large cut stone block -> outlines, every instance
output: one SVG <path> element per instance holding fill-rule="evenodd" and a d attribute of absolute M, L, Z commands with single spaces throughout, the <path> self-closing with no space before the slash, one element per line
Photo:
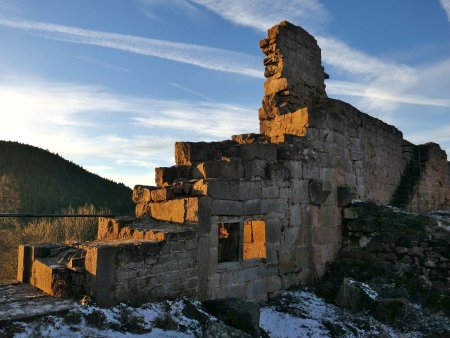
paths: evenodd
<path fill-rule="evenodd" d="M 205 181 L 206 180 L 201 180 L 195 183 L 194 188 L 194 193 L 197 195 L 204 195 L 209 196 L 214 199 L 231 200 L 239 200 L 240 194 L 239 181 L 229 181 L 217 179 L 212 179 Z"/>
<path fill-rule="evenodd" d="M 110 306 L 115 305 L 113 288 L 116 270 L 116 257 L 119 250 L 118 246 L 97 245 L 92 247 L 87 248 L 85 259 L 85 267 L 88 275 L 86 288 L 89 293 L 93 295 L 97 303 L 101 306 Z"/>
<path fill-rule="evenodd" d="M 200 176 L 196 168 L 188 165 L 176 165 L 178 166 L 167 167 L 163 167 L 155 168 L 155 182 L 158 187 L 164 187 L 173 184 L 175 180 L 180 179 L 187 179 L 185 180 L 200 178 Z"/>
<path fill-rule="evenodd" d="M 263 198 L 274 199 L 278 198 L 280 194 L 280 188 L 277 181 L 269 180 L 271 181 L 267 180 L 266 181 L 262 181 L 262 196 Z"/>
<path fill-rule="evenodd" d="M 309 194 L 310 200 L 312 204 L 322 204 L 326 199 L 332 191 L 332 187 L 331 182 L 327 181 L 326 182 L 319 180 L 311 180 L 309 183 Z"/>
<path fill-rule="evenodd" d="M 213 215 L 234 216 L 238 216 L 242 215 L 243 212 L 242 203 L 237 201 L 225 200 L 213 200 L 212 203 L 212 213 Z"/>
<path fill-rule="evenodd" d="M 228 160 L 214 160 L 201 163 L 196 167 L 204 179 L 208 179 L 215 178 L 227 180 L 240 180 L 243 176 L 242 159 L 233 158 Z"/>
<path fill-rule="evenodd" d="M 211 229 L 211 224 L 212 206 L 212 202 L 211 198 L 206 196 L 207 197 L 199 197 L 198 200 L 198 217 L 199 229 L 200 233 L 208 233 Z"/>
<path fill-rule="evenodd" d="M 208 146 L 206 142 L 175 142 L 175 160 L 177 165 L 191 165 L 196 162 L 205 162 L 208 158 Z"/>
<path fill-rule="evenodd" d="M 258 199 L 262 198 L 262 181 L 257 180 L 259 181 L 243 181 L 239 182 L 240 196 L 239 200 L 245 200 Z"/>
<path fill-rule="evenodd" d="M 292 201 L 296 203 L 309 203 L 310 201 L 309 188 L 309 182 L 306 180 L 293 180 L 292 183 L 291 187 L 292 195 Z"/>
<path fill-rule="evenodd" d="M 245 178 L 246 180 L 259 179 L 264 179 L 266 176 L 267 161 L 258 159 L 254 159 L 249 161 L 245 162 L 244 168 L 245 172 Z"/>
<path fill-rule="evenodd" d="M 277 156 L 276 145 L 272 144 L 267 144 L 256 143 L 252 144 L 248 144 L 240 145 L 238 149 L 238 154 L 244 161 L 248 161 L 256 159 L 268 161 L 276 161 Z"/>
<path fill-rule="evenodd" d="M 307 130 L 309 117 L 307 108 L 301 108 L 294 112 L 276 116 L 272 119 L 268 120 L 262 120 L 260 126 L 261 132 L 271 138 L 272 142 L 277 143 L 285 142 L 286 140 L 285 135 L 305 136 Z"/>
<path fill-rule="evenodd" d="M 265 214 L 266 212 L 266 208 L 267 204 L 261 199 L 256 199 L 254 200 L 250 200 L 242 202 L 243 208 L 243 215 L 258 215 Z"/>
<path fill-rule="evenodd" d="M 138 217 L 144 216 L 149 214 L 149 203 L 147 202 L 139 202 L 141 203 L 137 203 L 135 207 L 135 216 Z"/>
<path fill-rule="evenodd" d="M 151 203 L 150 205 L 151 213 L 151 217 L 158 220 L 171 222 L 178 223 L 184 223 L 185 219 L 185 199 L 175 199 L 177 200 L 172 200 L 164 202 L 156 203 Z"/>
<path fill-rule="evenodd" d="M 160 188 L 162 189 L 158 189 L 151 192 L 151 197 L 153 202 L 159 202 L 169 200 L 174 198 L 175 196 L 171 189 L 165 188 Z"/>
<path fill-rule="evenodd" d="M 133 190 L 132 199 L 134 203 L 146 203 L 151 201 L 151 192 L 156 189 L 158 188 L 153 186 L 136 185 Z"/>
<path fill-rule="evenodd" d="M 41 258 L 33 261 L 32 269 L 32 273 L 30 283 L 38 288 L 51 295 L 56 296 L 62 296 L 67 294 L 70 289 L 70 285 L 68 279 L 68 275 L 66 266 L 61 264 L 57 264 L 51 260 L 45 258 Z"/>
<path fill-rule="evenodd" d="M 224 157 L 237 157 L 233 155 L 233 146 L 237 144 L 236 142 L 232 141 L 223 141 L 221 142 L 177 142 L 175 145 L 175 160 L 177 165 L 195 165 L 199 163 L 204 162 L 211 160 L 220 160 Z"/>
<path fill-rule="evenodd" d="M 223 172 L 225 168 L 229 165 L 229 161 L 221 160 L 216 160 L 214 161 L 209 161 L 201 163 L 197 166 L 197 168 L 203 177 L 203 178 L 207 179 L 212 178 L 223 178 Z"/>

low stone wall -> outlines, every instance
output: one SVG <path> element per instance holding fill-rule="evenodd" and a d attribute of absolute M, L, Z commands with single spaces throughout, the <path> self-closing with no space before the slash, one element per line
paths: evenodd
<path fill-rule="evenodd" d="M 196 240 L 193 232 L 187 234 L 186 232 L 174 238 L 158 242 L 152 241 L 118 240 L 111 242 L 94 242 L 84 247 L 86 251 L 86 291 L 94 296 L 97 303 L 102 306 L 110 306 L 121 302 L 142 303 L 148 301 L 184 296 L 193 297 L 197 296 L 198 279 L 197 261 L 198 257 Z"/>
<path fill-rule="evenodd" d="M 91 295 L 100 306 L 111 306 L 121 302 L 142 303 L 148 301 L 185 296 L 196 298 L 198 292 L 198 256 L 197 229 L 173 224 L 155 224 L 143 219 L 101 219 L 99 233 L 102 239 L 87 243 L 61 244 L 41 244 L 19 247 L 19 269 L 18 280 L 29 283 L 52 295 L 65 297 Z"/>

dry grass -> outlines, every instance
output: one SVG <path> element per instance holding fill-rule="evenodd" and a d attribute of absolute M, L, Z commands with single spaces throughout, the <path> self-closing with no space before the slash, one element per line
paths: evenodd
<path fill-rule="evenodd" d="M 0 226 L 0 251 L 1 255 L 0 264 L 0 280 L 9 279 L 15 279 L 17 271 L 17 249 L 20 244 L 45 243 L 50 243 L 70 241 L 82 241 L 95 240 L 97 233 L 97 218 L 46 218 L 44 219 L 35 219 L 23 225 L 20 224 L 18 220 L 10 220 L 3 222 Z M 111 212 L 108 210 L 102 209 L 98 210 L 92 205 L 86 205 L 77 209 L 69 208 L 62 210 L 62 214 L 106 214 Z"/>

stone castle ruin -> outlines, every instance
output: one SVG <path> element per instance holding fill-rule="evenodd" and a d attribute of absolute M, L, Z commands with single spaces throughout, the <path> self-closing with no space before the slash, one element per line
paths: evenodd
<path fill-rule="evenodd" d="M 136 218 L 99 219 L 98 240 L 86 243 L 30 245 L 20 246 L 18 280 L 32 284 L 52 295 L 90 294 L 100 305 L 108 306 L 124 301 L 139 303 L 156 299 L 186 296 L 202 300 L 234 297 L 254 301 L 265 301 L 292 286 L 319 279 L 336 257 L 341 245 L 342 208 L 354 199 L 368 200 L 385 205 L 390 204 L 415 213 L 450 206 L 450 166 L 445 152 L 436 144 L 415 145 L 403 139 L 402 133 L 394 127 L 361 112 L 347 103 L 327 97 L 324 81 L 328 77 L 321 63 L 321 51 L 314 37 L 301 28 L 284 21 L 268 30 L 268 37 L 259 43 L 264 53 L 265 77 L 263 102 L 259 110 L 260 134 L 236 135 L 222 142 L 176 142 L 175 147 L 176 166 L 156 169 L 156 186 L 135 186 L 132 199 L 136 204 Z"/>

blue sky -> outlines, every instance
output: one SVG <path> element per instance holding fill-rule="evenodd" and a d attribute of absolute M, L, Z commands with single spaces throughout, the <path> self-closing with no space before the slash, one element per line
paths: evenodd
<path fill-rule="evenodd" d="M 303 27 L 316 37 L 322 49 L 323 64 L 331 79 L 326 82 L 328 95 L 349 102 L 361 110 L 394 125 L 403 132 L 405 138 L 415 143 L 436 142 L 450 153 L 450 0 L 348 0 L 344 1 L 296 0 L 286 1 L 245 0 L 0 0 L 0 138 L 34 145 L 55 152 L 97 174 L 129 185 L 154 183 L 154 166 L 173 166 L 174 141 L 223 140 L 234 134 L 258 131 L 257 113 L 263 93 L 263 57 L 257 42 L 266 36 L 266 29 L 284 19 Z"/>

